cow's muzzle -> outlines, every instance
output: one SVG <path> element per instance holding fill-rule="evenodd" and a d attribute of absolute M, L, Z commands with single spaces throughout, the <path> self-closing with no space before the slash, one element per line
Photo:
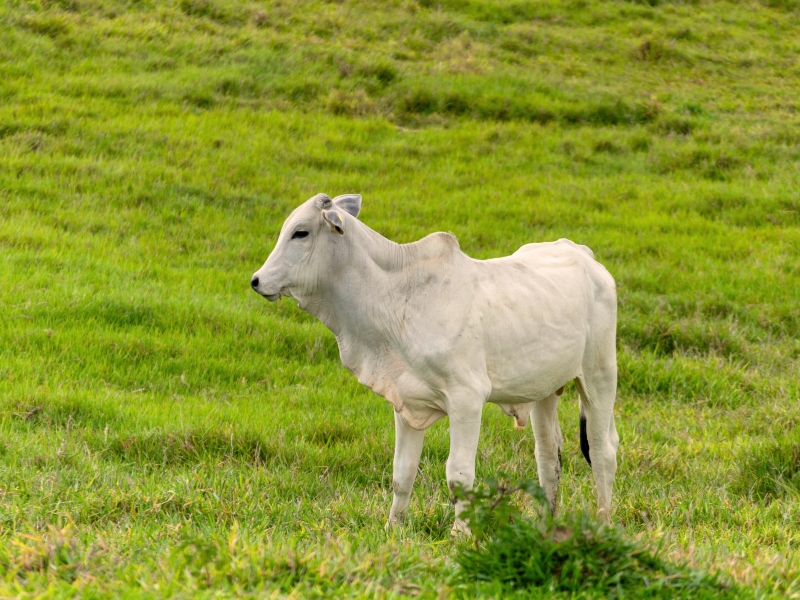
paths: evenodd
<path fill-rule="evenodd" d="M 262 292 L 259 288 L 260 281 L 258 276 L 254 275 L 251 280 L 251 288 L 259 294 L 271 302 L 275 302 L 280 298 L 281 294 L 279 293 L 270 294 Z"/>

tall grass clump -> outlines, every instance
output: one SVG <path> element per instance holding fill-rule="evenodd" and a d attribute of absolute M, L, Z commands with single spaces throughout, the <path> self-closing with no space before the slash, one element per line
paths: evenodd
<path fill-rule="evenodd" d="M 611 597 L 657 597 L 661 598 L 692 597 L 741 597 L 739 592 L 722 583 L 716 575 L 705 573 L 668 562 L 660 554 L 640 542 L 630 540 L 618 529 L 601 525 L 584 513 L 575 513 L 557 518 L 550 516 L 543 490 L 531 480 L 512 486 L 490 479 L 486 485 L 467 493 L 460 491 L 456 494 L 470 503 L 465 515 L 473 534 L 473 541 L 461 547 L 455 559 L 460 568 L 457 577 L 464 584 L 498 584 L 506 592 L 523 590 Z M 539 519 L 535 519 L 525 514 L 510 501 L 514 492 L 522 491 L 541 507 Z"/>

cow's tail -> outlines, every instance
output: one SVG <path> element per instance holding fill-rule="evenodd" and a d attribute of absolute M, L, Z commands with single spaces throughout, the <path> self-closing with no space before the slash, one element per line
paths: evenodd
<path fill-rule="evenodd" d="M 580 444 L 582 453 L 590 467 L 591 465 L 591 461 L 589 451 L 589 446 L 586 423 L 586 419 L 582 401 L 579 401 L 580 405 L 580 420 L 579 424 L 580 432 Z"/>

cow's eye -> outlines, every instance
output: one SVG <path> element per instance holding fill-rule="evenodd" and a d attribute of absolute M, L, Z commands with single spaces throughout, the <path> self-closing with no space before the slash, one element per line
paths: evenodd
<path fill-rule="evenodd" d="M 291 239 L 293 239 L 304 238 L 308 236 L 308 232 L 306 231 L 299 230 L 294 233 Z"/>

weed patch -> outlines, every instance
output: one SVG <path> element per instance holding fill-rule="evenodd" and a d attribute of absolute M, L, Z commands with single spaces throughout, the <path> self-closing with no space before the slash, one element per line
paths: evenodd
<path fill-rule="evenodd" d="M 628 540 L 618 530 L 598 525 L 584 515 L 555 519 L 546 516 L 537 521 L 515 508 L 509 501 L 510 491 L 524 491 L 539 504 L 543 513 L 548 514 L 543 493 L 533 482 L 525 482 L 516 487 L 508 487 L 496 481 L 489 481 L 485 487 L 460 496 L 472 502 L 465 514 L 475 537 L 473 545 L 463 545 L 456 557 L 460 570 L 457 576 L 461 582 L 497 582 L 510 591 L 543 588 L 549 592 L 564 593 L 587 593 L 617 597 L 695 598 L 704 595 L 734 598 L 740 597 L 738 591 L 725 586 L 714 576 L 693 571 L 685 566 L 672 564 L 642 544 Z"/>

